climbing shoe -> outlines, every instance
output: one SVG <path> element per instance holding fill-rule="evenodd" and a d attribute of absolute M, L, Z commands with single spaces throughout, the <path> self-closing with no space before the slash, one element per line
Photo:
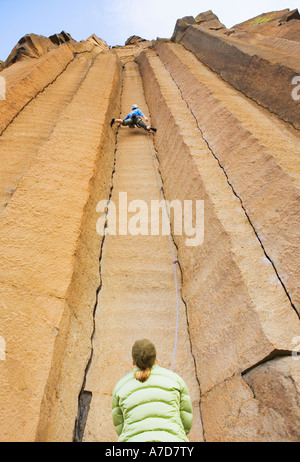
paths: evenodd
<path fill-rule="evenodd" d="M 151 130 L 155 132 L 157 131 L 157 129 L 153 127 L 151 127 Z"/>
<path fill-rule="evenodd" d="M 112 127 L 115 121 L 115 118 L 112 118 L 110 125 Z"/>

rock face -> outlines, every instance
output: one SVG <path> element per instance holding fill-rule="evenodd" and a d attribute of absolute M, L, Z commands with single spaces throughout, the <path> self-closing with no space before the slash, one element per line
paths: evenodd
<path fill-rule="evenodd" d="M 59 34 L 54 34 L 48 38 L 40 35 L 32 34 L 28 34 L 21 38 L 8 57 L 6 61 L 2 63 L 2 69 L 3 69 L 19 61 L 25 60 L 28 58 L 39 58 L 46 54 L 51 50 L 56 48 L 63 44 L 68 43 L 73 46 L 75 51 L 78 46 L 77 42 L 66 32 L 63 31 Z M 105 41 L 99 38 L 94 33 L 91 37 L 83 42 L 87 43 L 92 41 L 103 49 L 109 49 L 109 48 Z"/>
<path fill-rule="evenodd" d="M 265 36 L 271 36 L 278 37 L 294 41 L 300 41 L 299 21 L 300 17 L 299 12 L 297 9 L 291 11 L 288 9 L 285 10 L 272 12 L 263 14 L 237 25 L 228 30 L 229 34 L 234 33 L 245 32 L 264 35 Z"/>
<path fill-rule="evenodd" d="M 221 442 L 239 441 L 250 442 L 288 442 L 299 442 L 299 383 L 300 363 L 290 358 L 279 358 L 257 367 L 242 377 L 234 376 L 214 389 L 211 393 L 203 397 L 202 418 L 206 422 L 207 440 Z"/>
<path fill-rule="evenodd" d="M 134 45 L 139 43 L 142 42 L 146 41 L 146 40 L 138 36 L 134 35 L 130 37 L 129 37 L 125 43 L 125 46 L 130 45 Z"/>
<path fill-rule="evenodd" d="M 89 42 L 78 44 L 76 58 L 68 43 L 52 50 L 30 67 L 30 79 L 26 80 L 36 95 L 14 119 L 19 128 L 12 122 L 5 130 L 3 151 L 6 155 L 7 161 L 1 173 L 5 179 L 4 188 L 6 199 L 2 204 L 1 227 L 1 318 L 1 337 L 5 342 L 5 360 L 0 363 L 2 381 L 1 402 L 1 440 L 8 441 L 22 441 L 72 439 L 77 409 L 77 399 L 70 398 L 79 394 L 82 384 L 82 375 L 77 371 L 86 369 L 93 323 L 91 307 L 95 304 L 96 291 L 99 284 L 99 248 L 102 239 L 95 231 L 97 196 L 108 197 L 114 159 L 115 135 L 107 128 L 113 115 L 118 109 L 121 86 L 120 63 L 115 53 L 107 52 Z M 2 103 L 10 103 L 13 94 L 17 101 L 24 95 L 13 86 L 8 88 L 9 98 Z M 9 72 L 17 78 L 22 63 L 17 63 L 1 73 Z M 7 150 L 16 141 L 14 157 Z M 21 126 L 19 141 L 15 138 Z M 62 59 L 67 65 L 59 67 Z M 65 402 L 66 406 L 60 407 L 59 402 Z M 17 226 L 21 219 L 22 227 Z M 24 104 L 24 98 L 18 104 Z"/>
<path fill-rule="evenodd" d="M 175 327 L 174 308 L 176 300 L 172 262 L 169 240 L 166 236 L 148 235 L 134 236 L 130 235 L 106 235 L 101 261 L 102 273 L 102 289 L 99 294 L 95 320 L 96 324 L 91 365 L 86 377 L 85 392 L 93 395 L 83 437 L 83 441 L 104 441 L 117 439 L 109 417 L 111 410 L 111 396 L 115 385 L 116 375 L 121 378 L 132 367 L 130 352 L 136 337 L 142 333 L 154 342 L 159 353 L 159 364 L 170 369 L 174 344 L 174 335 L 163 335 L 163 332 L 173 332 Z M 111 199 L 114 204 L 118 204 L 120 195 L 126 190 L 128 201 L 144 199 L 151 206 L 149 199 L 159 201 L 161 197 L 154 167 L 152 153 L 154 149 L 152 142 L 142 133 L 137 132 L 129 139 L 126 130 L 118 132 L 115 169 Z M 199 402 L 199 390 L 193 358 L 191 353 L 184 302 L 179 300 L 179 317 L 178 346 L 175 367 L 185 375 L 193 403 L 195 424 L 189 438 L 193 441 L 203 441 Z M 130 109 L 133 100 L 138 102 L 146 113 L 147 107 L 143 92 L 143 86 L 138 65 L 131 61 L 125 67 L 123 74 L 123 88 L 121 106 L 122 117 Z M 121 344 L 124 351 L 124 359 L 115 374 L 111 374 L 111 357 L 118 357 Z M 99 371 L 103 382 L 99 383 Z M 122 219 L 117 219 L 118 228 Z M 174 256 L 177 249 L 173 248 Z M 177 267 L 178 275 L 179 280 L 180 273 Z M 146 258 L 151 254 L 153 258 Z"/>
<path fill-rule="evenodd" d="M 273 13 L 254 19 L 243 26 L 242 31 L 246 30 L 248 32 L 234 33 L 240 30 L 238 26 L 224 35 L 224 30 L 218 31 L 209 30 L 203 27 L 203 23 L 197 24 L 192 24 L 186 28 L 183 35 L 177 36 L 176 26 L 172 40 L 181 43 L 191 51 L 205 64 L 220 75 L 223 79 L 255 101 L 284 120 L 292 124 L 295 128 L 300 129 L 300 118 L 297 103 L 291 96 L 291 87 L 293 80 L 300 72 L 298 56 L 299 52 L 299 44 L 296 36 L 299 32 L 300 28 L 299 14 L 297 10 L 290 14 L 286 13 L 273 20 Z M 293 29 L 293 40 L 287 40 L 288 35 L 282 34 L 280 39 L 274 36 L 282 23 L 290 25 L 290 21 L 294 21 L 292 25 Z M 267 26 L 270 20 L 271 26 Z"/>
<path fill-rule="evenodd" d="M 173 31 L 172 41 L 176 42 L 180 42 L 185 32 L 189 26 L 194 24 L 199 25 L 207 29 L 214 30 L 226 29 L 224 25 L 220 22 L 217 16 L 210 10 L 200 14 L 195 18 L 191 16 L 187 16 L 178 20 L 175 26 L 174 33 Z"/>
<path fill-rule="evenodd" d="M 300 138 L 298 89 L 291 81 L 300 74 L 297 60 L 300 18 L 297 10 L 267 13 L 227 30 L 211 11 L 178 20 L 171 40 L 148 41 L 132 35 L 123 46 L 111 48 L 95 34 L 78 44 L 66 32 L 46 38 L 30 34 L 15 48 L 0 75 L 6 82 L 6 96 L 0 103 L 0 378 L 0 441 L 70 442 L 117 441 L 111 418 L 111 397 L 116 382 L 132 368 L 131 347 L 136 339 L 147 337 L 156 343 L 159 364 L 180 374 L 187 384 L 193 401 L 194 425 L 189 438 L 191 442 L 300 442 L 300 284 L 299 264 L 300 258 Z M 112 117 L 124 117 L 136 102 L 158 130 L 154 135 L 139 129 L 109 127 Z M 163 198 L 170 202 L 170 233 L 153 232 L 161 218 L 151 216 L 152 206 Z M 191 221 L 178 231 L 177 206 L 183 219 L 187 201 L 201 205 L 201 212 L 192 208 Z"/>
<path fill-rule="evenodd" d="M 197 116 L 184 91 L 192 88 L 185 72 L 179 68 L 177 77 L 166 62 L 165 55 L 147 52 L 140 57 L 142 75 L 145 80 L 146 96 L 155 124 L 161 127 L 155 138 L 157 151 L 161 153 L 160 162 L 166 196 L 171 200 L 184 200 L 187 194 L 189 198 L 202 198 L 205 203 L 206 233 L 202 246 L 187 249 L 183 238 L 174 236 L 183 273 L 183 296 L 187 305 L 190 331 L 202 396 L 201 402 L 202 416 L 205 436 L 207 441 L 249 441 L 257 431 L 257 421 L 252 415 L 244 421 L 240 418 L 227 424 L 228 413 L 222 422 L 222 437 L 218 436 L 213 425 L 206 425 L 206 419 L 215 425 L 225 401 L 231 410 L 236 404 L 236 416 L 240 415 L 240 409 L 247 408 L 247 403 L 252 391 L 245 386 L 241 373 L 265 360 L 275 351 L 291 351 L 293 342 L 298 338 L 299 319 L 279 281 L 275 282 L 271 261 L 267 259 L 259 239 L 260 233 L 253 227 L 251 210 L 241 203 L 242 198 L 233 188 L 235 181 L 224 163 L 218 159 L 216 150 L 218 133 L 208 137 L 202 130 L 202 120 L 198 122 Z M 281 430 L 260 436 L 262 440 L 282 438 Z M 220 398 L 220 407 L 214 415 L 212 409 L 216 403 L 216 393 Z M 198 74 L 197 68 L 203 66 L 196 61 L 193 68 L 194 76 Z M 170 136 L 175 138 L 177 143 L 168 148 Z M 182 62 L 188 52 L 179 50 Z M 286 434 L 286 440 L 292 440 L 294 435 Z M 223 124 L 228 118 L 222 110 Z M 236 121 L 231 129 L 232 134 L 238 125 Z M 174 57 L 170 56 L 167 49 L 166 54 L 174 64 Z M 183 85 L 180 80 L 179 74 L 186 80 Z M 201 102 L 201 94 L 198 88 L 197 95 Z M 180 45 L 172 45 L 176 51 Z M 245 170 L 242 177 L 248 176 Z M 232 382 L 234 387 L 227 388 Z M 180 125 L 177 121 L 180 113 Z M 294 414 L 293 421 L 298 418 Z M 223 98 L 228 101 L 228 95 Z"/>
<path fill-rule="evenodd" d="M 195 19 L 196 24 L 200 25 L 208 29 L 215 30 L 226 29 L 226 27 L 220 22 L 218 17 L 217 17 L 211 10 L 204 13 L 199 14 Z"/>
<path fill-rule="evenodd" d="M 71 36 L 63 31 L 59 34 L 55 34 L 49 37 L 49 38 L 42 36 L 34 34 L 28 34 L 21 38 L 10 54 L 5 62 L 3 67 L 7 67 L 19 61 L 23 60 L 27 58 L 38 58 L 42 56 L 55 47 L 67 42 L 74 42 Z"/>
<path fill-rule="evenodd" d="M 174 31 L 172 36 L 172 40 L 175 42 L 180 42 L 185 32 L 189 26 L 190 25 L 195 24 L 195 18 L 191 16 L 187 16 L 185 17 L 177 20 Z"/>
<path fill-rule="evenodd" d="M 102 39 L 95 39 L 95 36 L 91 36 L 88 40 L 81 42 L 73 42 L 69 41 L 57 47 L 48 39 L 42 40 L 43 44 L 50 42 L 53 45 L 48 52 L 45 48 L 39 50 L 42 56 L 38 59 L 30 58 L 18 61 L 13 67 L 7 67 L 0 73 L 6 82 L 6 99 L 1 104 L 0 127 L 0 133 L 2 133 L 10 122 L 27 104 L 41 92 L 62 73 L 74 59 L 75 55 L 104 50 L 110 49 Z"/>
<path fill-rule="evenodd" d="M 49 37 L 50 41 L 56 45 L 60 45 L 62 44 L 73 40 L 70 34 L 67 33 L 63 31 L 59 34 L 55 34 Z"/>
<path fill-rule="evenodd" d="M 243 97 L 238 98 L 235 91 L 224 83 L 204 66 L 199 64 L 193 55 L 179 46 L 157 42 L 156 49 L 163 62 L 180 88 L 209 145 L 213 147 L 214 154 L 225 170 L 235 193 L 241 200 L 243 206 L 248 210 L 251 223 L 260 237 L 262 245 L 270 259 L 278 270 L 298 312 L 300 312 L 299 276 L 298 253 L 294 251 L 294 241 L 289 238 L 300 225 L 298 215 L 294 213 L 299 204 L 298 175 L 295 171 L 300 153 L 298 136 L 294 138 L 287 132 L 281 137 L 282 127 L 271 126 L 269 117 L 258 115 L 251 104 Z M 246 154 L 248 154 L 251 163 L 244 164 Z M 259 116 L 259 129 L 254 127 Z M 285 154 L 288 148 L 290 153 L 288 161 Z M 264 213 L 261 212 L 261 202 L 264 202 Z M 257 171 L 258 164 L 261 174 L 258 178 Z M 269 133 L 273 133 L 270 139 Z"/>

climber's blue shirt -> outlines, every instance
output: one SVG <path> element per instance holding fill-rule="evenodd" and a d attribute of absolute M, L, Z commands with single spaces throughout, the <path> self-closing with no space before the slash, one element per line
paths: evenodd
<path fill-rule="evenodd" d="M 127 115 L 124 120 L 128 120 L 127 119 L 132 117 L 134 115 L 138 116 L 143 117 L 144 115 L 140 109 L 135 109 L 137 110 L 134 110 Z"/>

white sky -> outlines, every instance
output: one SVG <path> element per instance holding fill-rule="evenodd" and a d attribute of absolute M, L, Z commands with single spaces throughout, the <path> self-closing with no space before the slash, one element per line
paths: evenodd
<path fill-rule="evenodd" d="M 176 21 L 179 18 L 190 15 L 195 17 L 200 13 L 209 10 L 213 11 L 227 28 L 265 12 L 284 9 L 288 8 L 292 10 L 299 7 L 299 1 L 289 0 L 254 0 L 250 2 L 241 0 L 154 0 L 141 2 L 140 0 L 116 0 L 111 2 L 110 10 L 113 11 L 118 27 L 118 36 L 128 38 L 128 33 L 130 31 L 129 35 L 139 35 L 145 38 L 152 39 L 157 37 L 170 38 L 173 32 Z"/>
<path fill-rule="evenodd" d="M 22 36 L 29 33 L 34 33 L 48 36 L 63 30 L 70 33 L 75 40 L 84 40 L 94 33 L 111 45 L 123 45 L 128 37 L 132 35 L 138 35 L 146 39 L 171 38 L 177 19 L 187 15 L 195 16 L 204 11 L 211 10 L 217 15 L 222 23 L 228 28 L 236 24 L 265 12 L 289 8 L 291 10 L 299 7 L 299 0 L 254 0 L 250 2 L 239 0 L 83 0 L 51 0 L 50 2 L 41 0 L 0 0 L 0 15 L 1 19 L 0 38 L 0 59 L 5 60 L 12 49 Z"/>

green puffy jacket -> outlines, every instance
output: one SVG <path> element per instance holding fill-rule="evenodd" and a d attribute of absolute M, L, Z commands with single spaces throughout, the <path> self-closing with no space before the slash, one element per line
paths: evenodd
<path fill-rule="evenodd" d="M 136 368 L 120 380 L 116 386 L 113 393 L 112 404 L 112 411 L 113 421 L 116 431 L 119 436 L 118 442 L 147 442 L 151 441 L 166 442 L 170 442 L 189 441 L 186 436 L 191 429 L 193 420 L 192 406 L 188 390 L 183 380 L 176 374 L 164 368 L 154 365 L 152 369 L 150 377 L 143 383 L 137 380 L 134 375 L 138 368 Z"/>

